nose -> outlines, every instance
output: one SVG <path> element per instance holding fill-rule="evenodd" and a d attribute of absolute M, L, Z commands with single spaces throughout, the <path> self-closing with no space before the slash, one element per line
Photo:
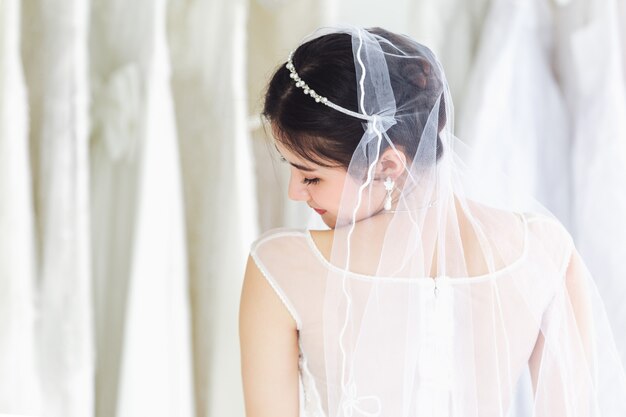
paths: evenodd
<path fill-rule="evenodd" d="M 302 183 L 301 179 L 299 178 L 299 174 L 293 172 L 293 168 L 290 175 L 288 190 L 288 196 L 291 200 L 298 201 L 308 201 L 309 195 L 306 185 Z"/>

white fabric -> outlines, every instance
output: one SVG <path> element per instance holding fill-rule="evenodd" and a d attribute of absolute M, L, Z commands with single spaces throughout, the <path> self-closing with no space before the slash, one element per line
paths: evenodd
<path fill-rule="evenodd" d="M 6 403 L 36 415 L 38 383 L 46 385 L 46 415 L 88 416 L 94 413 L 107 417 L 131 410 L 148 393 L 137 391 L 146 377 L 140 373 L 145 363 L 161 363 L 160 372 L 178 359 L 182 392 L 189 373 L 185 329 L 185 248 L 180 243 L 182 219 L 176 148 L 168 99 L 166 54 L 162 37 L 165 30 L 165 2 L 80 1 L 31 2 L 1 1 L 0 54 L 0 226 L 0 283 L 3 287 L 2 311 L 11 309 L 10 330 L 0 326 L 0 347 L 20 353 L 0 354 L 0 383 L 13 380 L 6 369 L 18 368 L 23 381 L 0 390 L 0 413 Z M 322 2 L 263 2 L 283 11 L 279 19 L 262 19 L 263 11 L 249 17 L 246 2 L 170 0 L 168 15 L 179 135 L 183 152 L 190 266 L 194 295 L 195 381 L 199 415 L 243 415 L 237 366 L 235 308 L 241 274 L 246 245 L 255 234 L 255 197 L 246 131 L 246 67 L 263 81 L 277 59 L 285 57 L 298 33 L 333 16 L 348 3 L 329 0 Z M 624 1 L 581 1 L 573 13 L 562 13 L 559 27 L 564 29 L 557 54 L 575 44 L 577 62 L 567 53 L 558 69 L 569 90 L 578 92 L 568 98 L 578 127 L 575 170 L 588 193 L 612 191 L 606 207 L 615 207 L 615 212 L 603 212 L 597 194 L 579 198 L 580 233 L 575 235 L 603 293 L 619 344 L 625 326 L 621 258 L 623 225 L 595 229 L 584 213 L 618 222 L 621 204 L 618 179 L 614 187 L 602 182 L 606 171 L 620 172 L 624 134 L 587 134 L 593 123 L 615 130 L 621 116 L 618 94 L 625 89 L 615 82 L 613 57 L 619 54 L 616 28 L 621 29 L 622 52 L 626 43 L 618 15 L 611 7 L 618 6 L 624 16 Z M 421 33 L 427 24 L 450 26 L 451 39 L 440 39 L 444 44 L 465 45 L 478 35 L 486 1 L 465 2 L 422 0 L 396 2 L 384 12 L 406 9 L 404 27 L 409 34 Z M 440 49 L 453 90 L 471 57 L 464 49 Z M 45 379 L 37 381 L 30 323 L 36 312 L 43 320 L 43 338 L 36 340 L 44 355 L 41 361 Z M 19 72 L 19 29 L 25 34 L 21 47 L 31 103 L 25 105 Z M 262 68 L 245 63 L 244 33 L 250 34 L 248 56 L 266 54 L 270 63 Z M 39 273 L 43 286 L 41 310 L 34 312 L 30 305 L 36 294 L 29 281 Z M 143 354 L 168 333 L 180 338 L 167 354 L 164 350 Z M 25 143 L 27 111 L 31 122 L 32 191 Z M 154 323 L 163 323 L 167 312 L 146 313 L 171 301 L 171 327 L 155 329 Z M 302 211 L 292 205 L 280 210 L 291 224 L 302 224 Z M 150 128 L 163 133 L 147 148 L 142 127 L 151 113 Z M 590 84 L 607 88 L 592 106 L 582 86 Z M 142 272 L 170 264 L 175 284 L 158 270 L 151 280 Z M 375 19 L 370 23 L 380 25 L 383 17 L 361 2 L 356 5 Z M 91 153 L 87 148 L 88 112 L 93 111 Z M 499 40 L 510 28 L 505 24 L 488 37 Z M 185 411 L 191 393 L 181 392 L 178 404 Z M 175 387 L 157 403 L 175 402 Z M 277 187 L 259 192 L 261 200 L 280 191 Z M 214 240 L 226 230 L 233 232 L 231 241 Z M 597 138 L 599 146 L 586 148 L 587 136 Z M 96 387 L 93 382 L 93 352 L 97 353 Z M 153 253 L 165 253 L 156 264 L 147 261 Z M 247 18 L 256 19 L 256 28 L 246 27 Z M 551 81 L 541 85 L 553 96 Z M 169 227 L 171 242 L 161 242 Z M 92 69 L 90 79 L 85 81 L 86 65 Z M 595 123 L 585 110 L 593 106 Z M 258 47 L 265 42 L 274 55 Z M 531 35 L 525 40 L 533 45 L 537 38 Z M 87 81 L 91 83 L 91 102 L 88 98 Z M 306 25 L 295 16 L 307 15 Z M 272 32 L 271 40 L 257 35 Z M 37 251 L 43 259 L 35 266 Z M 600 242 L 603 233 L 612 239 Z M 597 18 L 598 24 L 582 25 Z M 590 66 L 584 56 L 598 64 Z"/>
<path fill-rule="evenodd" d="M 380 8 L 380 2 L 373 0 L 334 0 L 329 2 L 334 14 L 330 23 L 348 23 L 368 27 L 381 27 L 411 36 L 418 41 L 427 45 L 436 53 L 443 64 L 448 69 L 447 74 L 451 92 L 456 103 L 462 104 L 467 84 L 466 80 L 472 68 L 486 13 L 491 0 L 422 0 L 418 1 L 396 0 L 388 7 Z"/>
<path fill-rule="evenodd" d="M 535 190 L 523 182 L 508 181 L 499 169 L 475 169 L 462 158 L 474 155 L 454 135 L 454 110 L 444 71 L 432 51 L 409 38 L 380 29 L 325 28 L 307 37 L 271 79 L 265 113 L 279 145 L 308 163 L 317 163 L 311 155 L 330 140 L 312 127 L 327 121 L 349 124 L 354 130 L 343 139 L 354 145 L 347 169 L 343 184 L 338 202 L 329 197 L 321 200 L 324 221 L 332 230 L 316 233 L 323 249 L 317 254 L 310 241 L 297 232 L 267 236 L 251 248 L 257 264 L 295 319 L 306 360 L 300 363 L 303 383 L 310 386 L 309 369 L 318 389 L 308 389 L 307 399 L 318 412 L 331 417 L 367 416 L 510 417 L 532 410 L 534 415 L 567 417 L 619 415 L 626 413 L 626 379 L 604 309 L 593 280 L 564 226 L 531 197 Z M 523 88 L 542 80 L 545 92 L 554 94 L 541 102 L 564 113 L 544 65 L 529 74 L 519 74 Z M 513 116 L 497 112 L 499 107 L 487 107 L 483 115 L 502 122 L 495 138 L 505 138 L 519 126 Z M 334 191 L 322 169 L 318 180 L 300 191 L 307 204 L 316 204 L 315 196 Z M 518 43 L 532 21 L 528 15 L 513 13 L 510 28 Z M 332 78 L 323 78 L 321 59 L 341 77 L 354 77 L 354 87 L 337 88 Z M 511 58 L 493 59 L 496 69 L 482 84 L 510 76 Z M 521 120 L 531 124 L 537 117 L 528 104 L 542 95 L 522 102 Z M 325 106 L 302 91 L 300 78 L 333 106 Z M 543 156 L 567 154 L 562 147 L 543 145 Z M 521 58 L 540 59 L 540 55 L 521 49 Z M 519 2 L 520 11 L 534 12 L 533 5 Z M 335 64 L 351 56 L 354 67 Z M 303 143 L 314 144 L 307 154 L 299 150 Z M 549 126 L 545 118 L 537 123 L 542 128 Z M 501 162 L 505 157 L 497 154 L 491 158 Z M 495 9 L 505 13 L 517 10 Z"/>
<path fill-rule="evenodd" d="M 606 302 L 611 322 L 622 357 L 622 361 L 626 364 L 626 280 L 626 266 L 623 261 L 626 257 L 626 188 L 626 69 L 626 56 L 624 32 L 625 21 L 620 18 L 620 8 L 624 8 L 624 1 L 606 0 L 588 0 L 574 2 L 558 10 L 556 27 L 559 38 L 557 46 L 556 64 L 566 96 L 571 119 L 572 225 L 572 232 L 578 247 L 595 277 L 599 290 Z"/>
<path fill-rule="evenodd" d="M 490 172 L 506 171 L 514 181 L 508 185 L 521 187 L 534 194 L 571 230 L 605 300 L 622 358 L 626 361 L 626 340 L 621 329 L 626 328 L 626 309 L 622 301 L 626 295 L 623 277 L 626 272 L 620 261 L 626 255 L 625 220 L 619 213 L 626 211 L 626 192 L 623 185 L 626 181 L 626 129 L 625 124 L 626 106 L 624 53 L 623 23 L 620 25 L 618 3 L 613 1 L 554 2 L 543 0 L 525 2 L 495 0 L 484 29 L 483 39 L 469 82 L 469 91 L 462 108 L 459 126 L 459 136 L 472 144 L 473 167 Z M 502 182 L 504 177 L 491 175 L 493 182 Z"/>
<path fill-rule="evenodd" d="M 534 196 L 557 216 L 565 225 L 569 227 L 570 203 L 569 119 L 560 89 L 551 67 L 551 52 L 554 42 L 548 29 L 553 24 L 549 0 L 535 0 L 524 2 L 509 0 L 494 0 L 485 23 L 480 45 L 471 74 L 468 78 L 469 83 L 458 126 L 459 137 L 471 145 L 471 154 L 467 157 L 471 167 L 481 171 L 497 186 L 511 187 Z"/>
<path fill-rule="evenodd" d="M 626 2 L 622 1 L 617 2 L 617 11 L 618 15 L 617 19 L 613 21 L 618 27 L 620 32 L 619 32 L 617 41 L 621 46 L 622 68 L 624 72 L 624 78 L 626 81 L 626 24 L 622 23 L 626 21 Z"/>
<path fill-rule="evenodd" d="M 256 234 L 256 211 L 253 169 L 247 124 L 245 33 L 247 14 L 247 2 L 240 0 L 226 2 L 177 0 L 170 3 L 168 28 L 172 68 L 172 81 L 183 172 L 193 316 L 195 381 L 198 413 L 202 416 L 240 416 L 244 414 L 241 388 L 237 325 L 238 300 L 248 246 Z"/>
<path fill-rule="evenodd" d="M 434 299 L 432 279 L 386 278 L 350 273 L 348 277 L 359 293 L 371 292 L 378 280 L 385 280 L 381 292 L 389 291 L 395 294 L 399 313 L 411 304 L 404 294 L 419 298 L 424 315 L 415 317 L 416 334 L 421 343 L 413 348 L 422 352 L 418 386 L 424 386 L 418 397 L 418 408 L 412 413 L 405 412 L 393 415 L 429 416 L 458 415 L 435 412 L 437 398 L 436 381 L 432 381 L 433 388 L 429 388 L 428 375 L 439 376 L 442 367 L 447 367 L 454 385 L 460 389 L 476 388 L 480 403 L 456 405 L 460 407 L 467 406 L 465 416 L 517 415 L 510 396 L 493 395 L 528 384 L 525 368 L 540 329 L 560 326 L 561 317 L 549 314 L 568 296 L 565 287 L 567 266 L 575 254 L 571 237 L 558 221 L 543 215 L 523 214 L 525 238 L 520 241 L 520 258 L 502 270 L 479 277 L 438 279 L 439 290 L 443 296 L 438 305 Z M 328 364 L 320 342 L 324 337 L 322 321 L 324 298 L 328 280 L 341 280 L 343 271 L 329 263 L 317 247 L 309 232 L 295 229 L 275 229 L 260 237 L 252 246 L 251 254 L 265 277 L 298 325 L 300 353 L 300 374 L 304 384 L 306 416 L 321 417 L 334 414 L 327 411 L 328 388 L 325 384 Z M 387 331 L 379 336 L 399 346 L 398 353 L 402 353 L 406 327 L 390 319 Z M 492 367 L 492 356 L 498 356 L 498 349 L 507 352 L 502 359 L 500 372 Z M 353 298 L 355 312 L 365 310 L 368 297 Z M 401 388 L 401 384 L 391 378 L 383 381 L 391 390 Z M 433 335 L 445 330 L 439 345 L 430 345 Z M 513 297 L 521 289 L 532 292 L 532 298 Z M 558 405 L 561 394 L 555 385 L 551 401 Z M 394 367 L 397 362 L 387 361 L 382 366 Z M 543 414 L 544 410 L 536 409 L 537 416 L 562 414 Z M 476 327 L 477 319 L 486 325 Z M 595 304 L 597 295 L 589 293 Z M 476 358 L 464 363 L 468 355 Z M 361 404 L 367 408 L 368 400 Z M 618 415 L 614 414 L 588 414 L 593 415 Z M 539 271 L 536 265 L 544 265 Z M 465 368 L 470 364 L 476 368 Z"/>
<path fill-rule="evenodd" d="M 20 39 L 20 0 L 0 1 L 0 202 L 0 292 L 1 296 L 0 307 L 0 413 L 27 415 L 40 415 L 40 382 L 36 359 L 35 318 L 35 257 L 31 177 L 28 155 L 28 124 L 26 94 L 19 51 Z"/>
<path fill-rule="evenodd" d="M 140 415 L 189 417 L 194 415 L 191 335 L 190 328 L 184 220 L 178 146 L 169 83 L 168 51 L 165 41 L 165 2 L 135 2 L 131 9 L 125 2 L 97 2 L 92 10 L 94 33 L 92 44 L 95 50 L 114 46 L 106 56 L 96 53 L 92 56 L 94 85 L 95 133 L 92 151 L 93 171 L 94 229 L 99 338 L 98 377 L 98 415 L 133 416 Z"/>
<path fill-rule="evenodd" d="M 271 159 L 271 140 L 261 123 L 260 115 L 262 100 L 267 81 L 267 74 L 274 70 L 277 62 L 285 57 L 293 46 L 293 39 L 300 39 L 316 27 L 325 23 L 325 14 L 330 6 L 319 0 L 307 0 L 295 2 L 250 2 L 250 11 L 247 24 L 249 36 L 247 40 L 248 63 L 248 79 L 250 126 L 253 146 L 259 227 L 262 232 L 277 226 L 299 227 L 306 225 L 309 212 L 308 208 L 289 200 L 284 192 L 288 179 L 289 172 L 283 169 L 276 159 Z M 294 16 L 307 16 L 306 22 L 294 19 Z"/>
<path fill-rule="evenodd" d="M 43 396 L 42 409 L 48 417 L 88 417 L 94 414 L 94 348 L 93 344 L 89 198 L 88 132 L 87 33 L 88 11 L 86 2 L 61 0 L 36 4 L 31 2 L 22 4 L 25 17 L 23 57 L 30 104 L 31 126 L 30 131 L 39 256 L 38 273 L 40 286 L 38 300 L 38 347 Z"/>
<path fill-rule="evenodd" d="M 146 48 L 152 55 L 146 66 L 145 87 L 145 114 L 139 129 L 141 146 L 136 222 L 132 250 L 133 256 L 127 300 L 123 342 L 123 355 L 118 388 L 120 393 L 116 416 L 129 417 L 141 415 L 191 417 L 195 415 L 193 404 L 190 317 L 189 312 L 186 250 L 179 154 L 169 82 L 170 76 L 165 31 L 165 1 L 150 1 L 143 4 L 142 12 L 150 17 Z"/>
<path fill-rule="evenodd" d="M 417 40 L 429 46 L 438 56 L 447 71 L 447 76 L 452 96 L 457 106 L 457 114 L 462 114 L 464 110 L 462 105 L 469 84 L 468 80 L 475 62 L 477 49 L 484 29 L 485 18 L 492 0 L 423 0 L 414 2 L 408 2 L 405 20 L 405 32 Z"/>

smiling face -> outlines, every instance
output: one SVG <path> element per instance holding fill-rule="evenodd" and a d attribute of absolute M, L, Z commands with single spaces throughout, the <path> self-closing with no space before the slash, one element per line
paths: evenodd
<path fill-rule="evenodd" d="M 279 141 L 275 141 L 275 145 L 283 161 L 290 165 L 290 177 L 288 189 L 288 197 L 295 201 L 301 201 L 305 203 L 319 214 L 326 225 L 332 228 L 336 227 L 340 203 L 346 181 L 350 181 L 345 168 L 341 167 L 324 167 L 303 159 L 289 150 Z"/>
<path fill-rule="evenodd" d="M 288 196 L 291 200 L 304 202 L 319 214 L 326 225 L 333 228 L 350 223 L 352 219 L 353 209 L 357 205 L 360 183 L 352 178 L 344 167 L 327 167 L 319 165 L 298 155 L 291 151 L 283 144 L 277 140 L 274 145 L 284 161 L 290 165 L 290 177 L 288 189 Z M 390 150 L 386 150 L 381 156 L 380 160 L 376 166 L 371 185 L 362 191 L 361 201 L 354 220 L 359 221 L 377 214 L 383 212 L 384 203 L 387 193 L 384 182 L 388 177 L 397 182 L 402 170 L 401 166 L 406 162 L 402 156 L 402 161 Z"/>

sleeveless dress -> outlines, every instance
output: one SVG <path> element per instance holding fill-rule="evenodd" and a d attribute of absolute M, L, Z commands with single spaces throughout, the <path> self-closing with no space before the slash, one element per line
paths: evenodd
<path fill-rule="evenodd" d="M 528 377 L 528 361 L 547 317 L 546 312 L 562 284 L 574 246 L 570 235 L 557 220 L 538 214 L 523 214 L 524 236 L 520 258 L 491 274 L 473 277 L 437 277 L 438 296 L 433 295 L 434 281 L 431 277 L 413 278 L 377 277 L 349 272 L 347 277 L 355 288 L 366 291 L 375 279 L 400 295 L 410 292 L 420 299 L 421 311 L 414 324 L 420 333 L 419 357 L 415 413 L 410 415 L 450 415 L 432 413 L 438 403 L 446 403 L 452 388 L 475 387 L 475 403 L 462 405 L 474 407 L 476 414 L 484 417 L 501 414 L 503 410 L 514 408 L 515 398 L 500 393 L 515 392 L 521 381 Z M 289 229 L 277 229 L 267 232 L 252 244 L 251 255 L 262 273 L 293 317 L 297 325 L 300 351 L 299 368 L 304 394 L 305 416 L 332 416 L 337 414 L 327 410 L 329 398 L 336 394 L 327 387 L 327 372 L 334 363 L 327 363 L 324 350 L 323 306 L 327 279 L 341 279 L 343 271 L 330 263 L 319 250 L 308 231 Z M 379 415 L 372 411 L 371 398 L 361 398 L 358 407 L 363 415 Z M 390 340 L 402 341 L 405 328 L 401 326 L 390 326 Z M 402 381 L 387 380 L 385 384 L 400 389 Z M 362 298 L 354 297 L 354 311 L 358 313 Z M 468 319 L 480 325 L 472 327 Z M 498 355 L 506 349 L 507 355 Z"/>

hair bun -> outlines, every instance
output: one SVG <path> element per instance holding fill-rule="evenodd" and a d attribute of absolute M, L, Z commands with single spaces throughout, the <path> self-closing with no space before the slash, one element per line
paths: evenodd
<path fill-rule="evenodd" d="M 435 90 L 439 91 L 441 84 L 437 78 L 430 62 L 424 57 L 415 57 L 408 63 L 404 63 L 400 69 L 401 76 L 410 84 L 419 88 L 419 89 L 428 91 Z"/>

